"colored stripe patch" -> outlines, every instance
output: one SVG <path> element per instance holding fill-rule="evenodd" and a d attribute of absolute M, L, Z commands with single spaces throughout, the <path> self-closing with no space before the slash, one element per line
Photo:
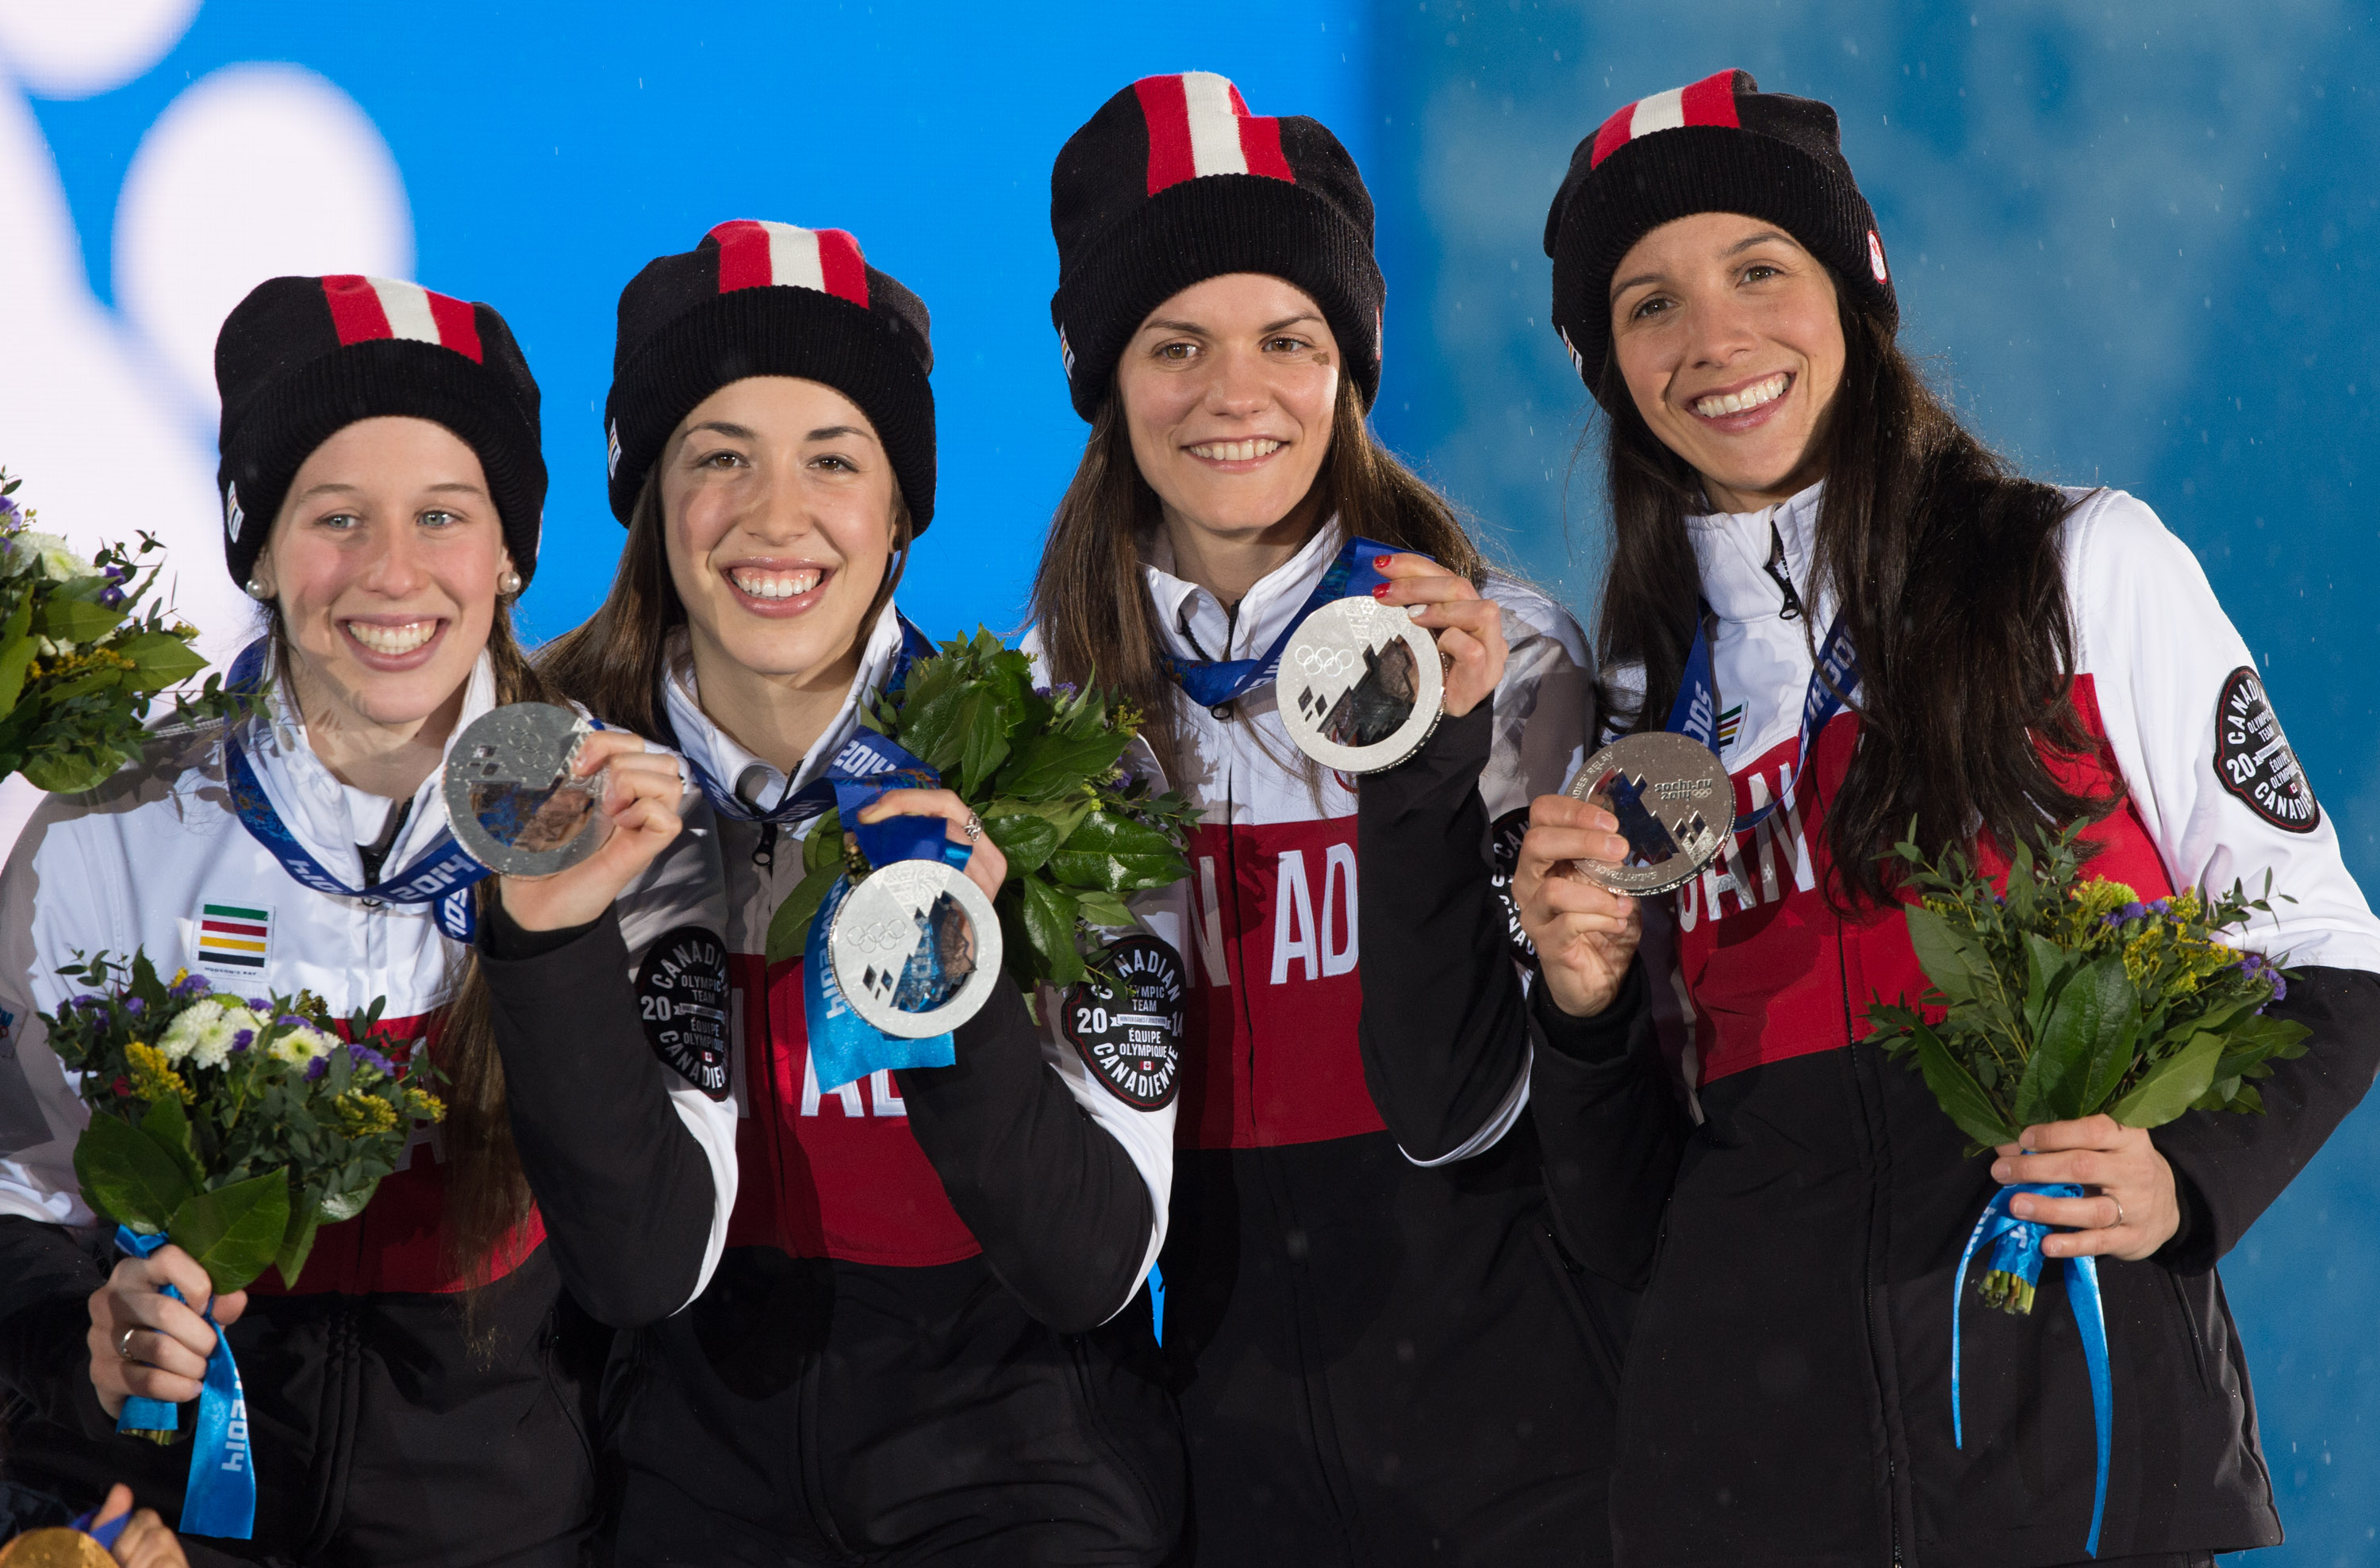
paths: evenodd
<path fill-rule="evenodd" d="M 392 339 L 423 342 L 449 348 L 479 363 L 483 360 L 474 308 L 468 303 L 429 291 L 410 282 L 350 274 L 323 277 L 322 287 L 341 344 Z"/>
<path fill-rule="evenodd" d="M 1659 131 L 1696 126 L 1740 127 L 1734 93 L 1735 69 L 1730 68 L 1689 85 L 1648 96 L 1624 107 L 1607 119 L 1597 130 L 1590 156 L 1590 167 L 1596 167 L 1628 141 Z"/>
<path fill-rule="evenodd" d="M 718 225 L 710 233 L 719 247 L 719 289 L 722 294 L 743 288 L 771 286 L 801 287 L 826 293 L 866 308 L 868 299 L 864 257 L 855 237 L 842 230 L 812 230 L 770 221 L 735 220 Z"/>
<path fill-rule="evenodd" d="M 1227 174 L 1252 174 L 1295 183 L 1282 149 L 1278 118 L 1251 116 L 1235 85 L 1214 72 L 1192 72 L 1144 78 L 1134 85 L 1148 132 L 1148 195 L 1193 178 Z"/>

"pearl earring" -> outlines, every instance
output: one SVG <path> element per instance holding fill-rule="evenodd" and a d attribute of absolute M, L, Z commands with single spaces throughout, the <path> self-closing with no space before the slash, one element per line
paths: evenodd
<path fill-rule="evenodd" d="M 273 597 L 270 589 L 257 577 L 251 576 L 244 585 L 245 592 L 252 598 L 259 601 L 265 601 Z"/>
<path fill-rule="evenodd" d="M 499 576 L 498 588 L 500 596 L 508 597 L 517 595 L 523 588 L 523 579 L 517 571 L 508 568 Z"/>

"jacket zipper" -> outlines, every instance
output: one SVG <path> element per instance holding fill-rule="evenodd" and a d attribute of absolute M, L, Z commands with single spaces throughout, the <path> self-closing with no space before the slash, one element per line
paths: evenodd
<path fill-rule="evenodd" d="M 1800 619 L 1803 612 L 1803 607 L 1788 572 L 1785 550 L 1780 530 L 1772 517 L 1772 550 L 1764 569 L 1780 589 L 1784 600 L 1779 619 L 1789 621 Z"/>
<path fill-rule="evenodd" d="M 778 836 L 778 824 L 771 820 L 763 822 L 752 855 L 752 862 L 758 867 L 768 870 L 772 868 L 775 846 Z"/>

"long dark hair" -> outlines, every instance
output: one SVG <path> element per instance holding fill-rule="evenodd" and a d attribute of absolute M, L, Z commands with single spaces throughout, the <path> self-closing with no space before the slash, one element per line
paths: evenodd
<path fill-rule="evenodd" d="M 432 1060 L 448 1080 L 443 1090 L 448 1109 L 440 1128 L 446 1178 L 444 1211 L 447 1266 L 469 1286 L 489 1284 L 497 1249 L 529 1212 L 532 1196 L 511 1134 L 504 1069 L 493 1033 L 492 995 L 473 948 L 466 951 L 459 984 L 434 1045 Z M 510 604 L 499 599 L 486 643 L 497 704 L 554 701 L 553 692 L 525 656 L 512 626 Z M 290 645 L 277 602 L 266 606 L 268 645 L 277 677 L 286 682 Z M 482 901 L 492 895 L 492 884 L 483 882 L 474 895 Z"/>
<path fill-rule="evenodd" d="M 1075 475 L 1052 517 L 1030 604 L 1055 680 L 1118 690 L 1148 718 L 1143 731 L 1170 778 L 1181 778 L 1173 718 L 1179 690 L 1162 657 L 1162 643 L 1143 573 L 1140 537 L 1161 524 L 1160 501 L 1138 470 L 1119 394 L 1111 388 L 1096 416 Z M 1318 517 L 1337 511 L 1342 528 L 1402 550 L 1425 553 L 1479 585 L 1488 566 L 1451 505 L 1378 440 L 1344 382 L 1333 408 L 1330 448 L 1317 481 L 1326 491 Z"/>
<path fill-rule="evenodd" d="M 1887 900 L 1895 880 L 1885 859 L 1915 824 L 1915 842 L 1931 853 L 1985 836 L 2003 849 L 2034 840 L 2042 830 L 2104 814 L 2118 797 L 2078 794 L 2059 782 L 2056 760 L 2088 756 L 2094 745 L 2070 699 L 2076 660 L 2073 618 L 2062 571 L 2061 525 L 2071 506 L 2058 488 L 2023 477 L 1960 425 L 1876 318 L 1839 304 L 1847 361 L 1820 439 L 1826 460 L 1809 597 L 1834 602 L 1861 663 L 1859 748 L 1825 813 L 1834 873 L 1827 895 L 1841 908 Z M 1603 669 L 1642 666 L 1643 702 L 1603 689 L 1614 729 L 1659 729 L 1678 687 L 1694 632 L 1700 575 L 1683 519 L 1704 507 L 1695 472 L 1647 428 L 1610 356 L 1601 371 L 1612 543 L 1597 638 Z"/>

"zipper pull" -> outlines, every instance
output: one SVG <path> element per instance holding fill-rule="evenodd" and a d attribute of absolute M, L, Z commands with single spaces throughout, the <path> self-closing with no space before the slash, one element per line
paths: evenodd
<path fill-rule="evenodd" d="M 752 861 L 755 865 L 765 870 L 772 867 L 774 849 L 779 830 L 778 824 L 773 821 L 765 821 L 752 854 Z"/>
<path fill-rule="evenodd" d="M 1803 605 L 1789 575 L 1781 534 L 1772 517 L 1772 550 L 1765 569 L 1780 589 L 1783 598 L 1780 620 L 1791 621 L 1802 618 Z"/>

